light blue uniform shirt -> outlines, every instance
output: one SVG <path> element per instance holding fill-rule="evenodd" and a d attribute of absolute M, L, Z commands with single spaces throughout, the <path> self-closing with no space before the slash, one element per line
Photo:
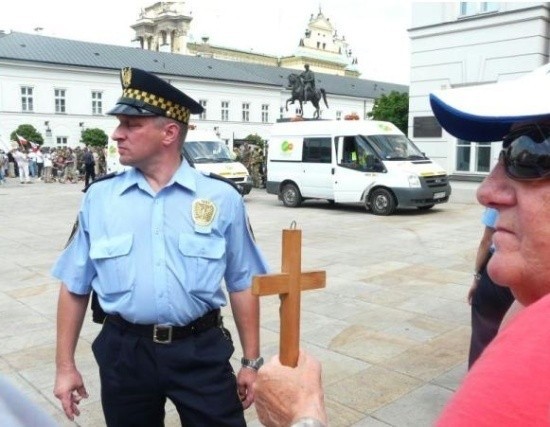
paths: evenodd
<path fill-rule="evenodd" d="M 96 290 L 102 307 L 108 313 L 119 314 L 132 323 L 184 325 L 212 310 L 225 305 L 227 300 L 221 284 L 223 279 L 228 292 L 241 291 L 250 287 L 253 275 L 266 273 L 268 268 L 264 258 L 254 241 L 249 228 L 244 203 L 240 194 L 227 183 L 202 174 L 183 162 L 167 186 L 155 194 L 140 171 L 131 169 L 111 178 L 93 184 L 85 194 L 78 216 L 79 224 L 76 233 L 53 267 L 52 274 L 66 284 L 70 292 L 83 295 Z"/>

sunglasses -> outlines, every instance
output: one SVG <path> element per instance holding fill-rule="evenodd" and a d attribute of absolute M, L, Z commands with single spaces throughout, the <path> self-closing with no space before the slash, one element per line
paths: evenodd
<path fill-rule="evenodd" d="M 550 177 L 550 126 L 533 124 L 520 127 L 506 135 L 503 140 L 503 148 L 499 157 L 504 163 L 506 175 L 515 180 L 527 181 L 544 179 Z"/>

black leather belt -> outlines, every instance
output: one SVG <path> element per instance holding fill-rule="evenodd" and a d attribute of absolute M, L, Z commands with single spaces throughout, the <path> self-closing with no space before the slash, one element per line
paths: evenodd
<path fill-rule="evenodd" d="M 182 339 L 198 333 L 203 332 L 213 327 L 222 325 L 222 317 L 220 313 L 220 308 L 209 312 L 185 326 L 148 325 L 130 323 L 119 315 L 107 315 L 106 320 L 122 329 L 147 338 L 151 338 L 155 343 L 168 344 L 175 340 Z"/>

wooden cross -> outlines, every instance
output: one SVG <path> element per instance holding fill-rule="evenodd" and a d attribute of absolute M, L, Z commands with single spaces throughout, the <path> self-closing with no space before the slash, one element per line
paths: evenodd
<path fill-rule="evenodd" d="M 278 294 L 281 300 L 280 311 L 280 343 L 279 354 L 280 361 L 283 365 L 293 367 L 297 365 L 299 353 L 300 327 L 300 303 L 301 291 L 322 288 L 326 285 L 326 271 L 319 271 L 301 272 L 301 230 L 296 229 L 296 224 L 293 220 L 290 229 L 283 229 L 282 242 L 282 259 L 281 274 L 258 275 L 253 278 L 252 287 L 252 293 L 259 296 L 272 295 Z"/>

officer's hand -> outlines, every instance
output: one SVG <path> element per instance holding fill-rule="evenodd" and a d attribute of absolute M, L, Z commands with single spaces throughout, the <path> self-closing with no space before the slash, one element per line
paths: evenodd
<path fill-rule="evenodd" d="M 75 367 L 71 369 L 63 370 L 58 370 L 56 373 L 56 380 L 54 388 L 54 395 L 61 401 L 62 407 L 68 419 L 74 422 L 74 417 L 80 415 L 78 405 L 83 398 L 87 398 L 88 394 L 84 385 L 81 375 Z"/>
<path fill-rule="evenodd" d="M 244 409 L 249 408 L 254 401 L 254 396 L 253 385 L 256 380 L 257 376 L 257 371 L 253 369 L 245 367 L 242 367 L 239 372 L 237 376 L 237 381 L 238 393 L 242 403 Z"/>

